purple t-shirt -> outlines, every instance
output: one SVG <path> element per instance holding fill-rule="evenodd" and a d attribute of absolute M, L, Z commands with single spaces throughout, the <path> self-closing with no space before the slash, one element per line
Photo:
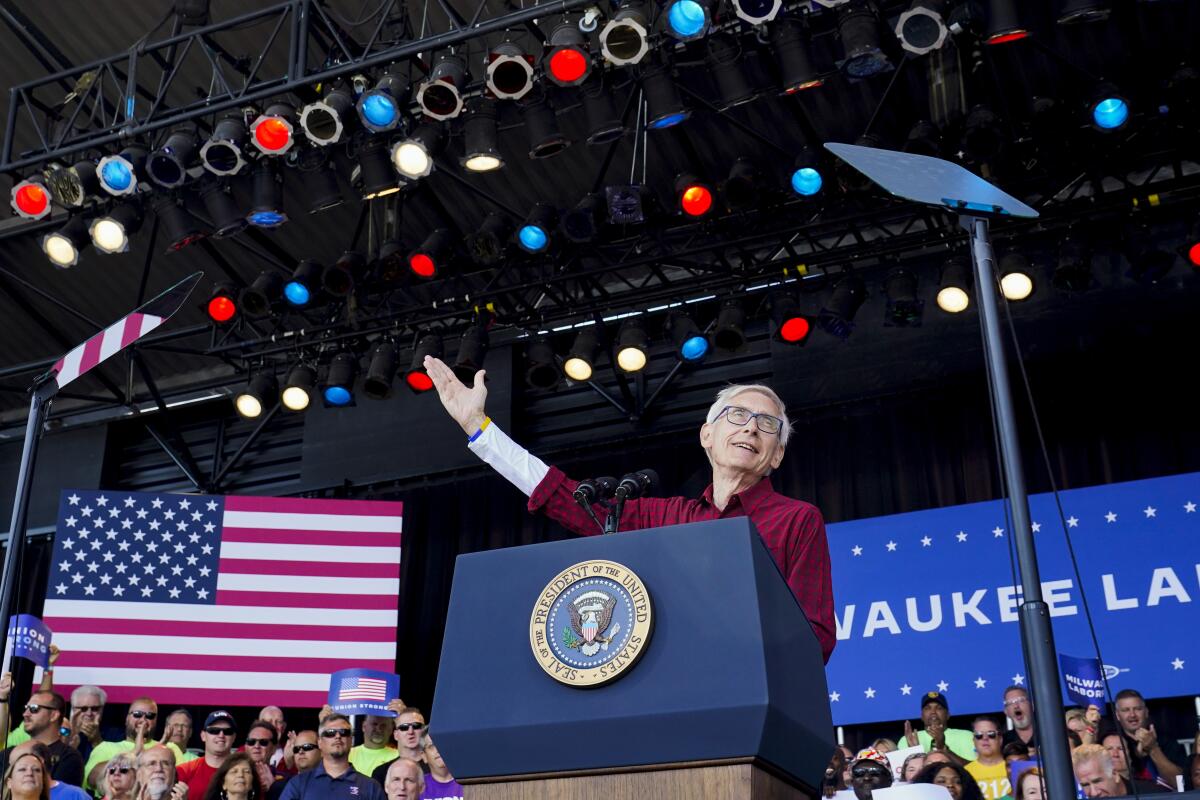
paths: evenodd
<path fill-rule="evenodd" d="M 452 779 L 447 782 L 441 782 L 435 779 L 432 774 L 425 774 L 425 789 L 421 796 L 421 800 L 463 800 L 464 792 L 462 787 L 457 781 Z"/>

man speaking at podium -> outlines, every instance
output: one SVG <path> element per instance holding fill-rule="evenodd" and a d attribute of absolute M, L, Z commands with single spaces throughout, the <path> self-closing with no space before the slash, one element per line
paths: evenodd
<path fill-rule="evenodd" d="M 699 498 L 633 498 L 625 504 L 620 521 L 621 528 L 631 530 L 741 516 L 749 516 L 809 620 L 827 662 L 836 642 L 829 556 L 823 519 L 816 506 L 775 493 L 767 475 L 781 463 L 791 428 L 782 402 L 773 390 L 761 385 L 736 385 L 721 390 L 700 429 L 700 442 L 714 471 L 712 482 Z M 591 535 L 599 532 L 593 519 L 572 497 L 578 484 L 513 441 L 485 415 L 486 390 L 483 370 L 475 374 L 472 388 L 463 384 L 443 361 L 427 356 L 423 363 L 446 410 L 468 436 L 468 448 L 529 497 L 528 510 L 543 512 L 577 534 Z"/>

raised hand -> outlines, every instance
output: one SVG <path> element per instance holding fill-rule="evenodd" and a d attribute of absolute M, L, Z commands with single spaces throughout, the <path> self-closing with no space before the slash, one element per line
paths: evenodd
<path fill-rule="evenodd" d="M 913 729 L 911 721 L 906 720 L 904 726 L 904 736 L 908 746 L 911 747 L 919 746 L 919 739 L 917 734 Z"/>
<path fill-rule="evenodd" d="M 294 754 L 293 750 L 296 740 L 296 731 L 289 731 L 287 737 L 283 752 L 283 756 L 284 762 L 288 770 L 294 770 Z"/>
<path fill-rule="evenodd" d="M 1139 729 L 1132 734 L 1137 743 L 1137 753 L 1141 756 L 1149 756 L 1158 746 L 1157 737 L 1153 724 L 1147 729 Z"/>
<path fill-rule="evenodd" d="M 48 663 L 51 670 L 54 667 L 61 653 L 60 647 L 52 643 L 49 647 Z"/>
<path fill-rule="evenodd" d="M 487 390 L 484 383 L 485 371 L 481 370 L 475 374 L 472 388 L 465 386 L 444 362 L 431 356 L 425 356 L 424 366 L 434 384 L 443 407 L 468 435 L 474 434 L 481 426 L 486 416 L 484 410 L 487 394 Z"/>
<path fill-rule="evenodd" d="M 0 676 L 0 702 L 7 702 L 11 694 L 13 682 L 12 673 L 10 672 L 5 672 L 1 678 Z"/>
<path fill-rule="evenodd" d="M 405 704 L 403 700 L 399 698 L 396 698 L 389 701 L 386 706 L 389 711 L 393 712 L 398 716 L 402 713 L 407 706 Z"/>

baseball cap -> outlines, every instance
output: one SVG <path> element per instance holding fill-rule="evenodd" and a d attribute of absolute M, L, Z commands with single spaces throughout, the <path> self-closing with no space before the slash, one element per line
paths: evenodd
<path fill-rule="evenodd" d="M 226 722 L 235 729 L 237 726 L 234 717 L 228 712 L 224 710 L 217 710 L 210 713 L 205 720 L 205 728 L 217 722 Z"/>
<path fill-rule="evenodd" d="M 884 754 L 872 748 L 865 748 L 857 753 L 854 759 L 854 763 L 864 760 L 871 760 L 881 764 L 886 767 L 890 766 Z"/>
<path fill-rule="evenodd" d="M 923 694 L 921 701 L 921 709 L 931 703 L 935 703 L 939 704 L 948 711 L 948 703 L 945 697 L 941 692 L 931 691 Z"/>

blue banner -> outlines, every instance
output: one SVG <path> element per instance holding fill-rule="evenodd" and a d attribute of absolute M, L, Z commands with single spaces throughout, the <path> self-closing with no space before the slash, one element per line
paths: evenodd
<path fill-rule="evenodd" d="M 387 709 L 388 702 L 399 697 L 400 677 L 396 675 L 377 670 L 356 668 L 338 671 L 331 675 L 328 703 L 335 712 L 350 715 L 363 714 L 396 717 L 396 713 Z"/>
<path fill-rule="evenodd" d="M 938 690 L 947 697 L 952 715 L 1001 710 L 1006 686 L 1027 684 L 1016 610 L 1021 596 L 1012 555 L 1012 538 L 1001 501 L 994 501 L 828 525 L 833 574 L 838 643 L 826 671 L 835 725 L 918 718 L 921 695 Z M 1193 602 L 1200 589 L 1200 473 L 1060 492 L 1065 525 L 1052 495 L 1033 495 L 1030 504 L 1044 597 L 1051 613 L 1057 650 L 1067 653 L 1094 653 L 1084 614 L 1085 597 L 1095 622 L 1106 674 L 1113 692 L 1134 687 L 1150 698 L 1200 693 L 1200 637 L 1190 635 L 1196 614 Z M 1075 579 L 1066 545 L 1068 535 L 1075 551 L 1083 586 Z"/>
<path fill-rule="evenodd" d="M 1103 708 L 1106 701 L 1102 672 L 1104 667 L 1098 659 L 1090 657 L 1079 658 L 1059 653 L 1060 668 L 1067 695 L 1072 702 L 1086 709 L 1090 705 L 1096 705 Z"/>
<path fill-rule="evenodd" d="M 53 633 L 38 617 L 26 614 L 19 614 L 10 618 L 7 635 L 7 650 L 12 656 L 23 657 L 43 668 L 49 667 L 49 649 Z"/>

